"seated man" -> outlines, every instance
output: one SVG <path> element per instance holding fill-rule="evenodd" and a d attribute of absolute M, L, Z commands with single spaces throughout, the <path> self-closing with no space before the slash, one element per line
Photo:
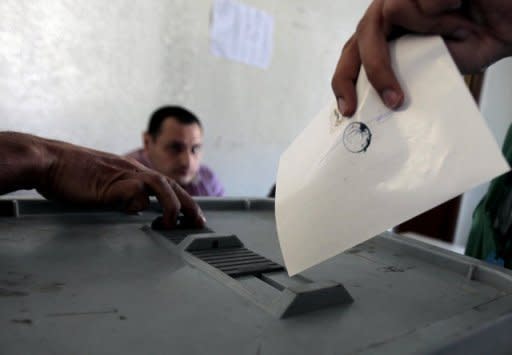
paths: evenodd
<path fill-rule="evenodd" d="M 143 135 L 144 148 L 139 149 L 128 154 L 127 157 L 133 158 L 147 167 L 155 170 L 173 179 L 182 186 L 184 190 L 193 196 L 222 196 L 224 192 L 223 187 L 212 171 L 206 166 L 200 164 L 203 132 L 202 124 L 195 115 L 182 107 L 174 106 L 164 106 L 155 111 L 151 116 L 147 131 Z"/>

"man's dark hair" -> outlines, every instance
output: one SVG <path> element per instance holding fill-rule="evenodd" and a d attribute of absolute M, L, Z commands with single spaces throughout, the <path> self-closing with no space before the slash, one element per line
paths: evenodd
<path fill-rule="evenodd" d="M 182 124 L 188 125 L 193 124 L 197 124 L 202 130 L 202 125 L 199 119 L 193 113 L 186 109 L 180 106 L 164 106 L 153 112 L 150 119 L 147 132 L 155 139 L 160 132 L 162 124 L 167 118 L 172 118 Z"/>

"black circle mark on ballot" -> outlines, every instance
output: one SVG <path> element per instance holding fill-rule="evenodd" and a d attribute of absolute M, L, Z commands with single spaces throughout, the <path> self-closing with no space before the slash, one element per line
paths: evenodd
<path fill-rule="evenodd" d="M 371 131 L 367 125 L 361 122 L 351 122 L 346 128 L 343 135 L 343 141 L 344 145 L 349 152 L 355 153 L 366 152 L 366 151 L 370 145 L 372 137 Z"/>

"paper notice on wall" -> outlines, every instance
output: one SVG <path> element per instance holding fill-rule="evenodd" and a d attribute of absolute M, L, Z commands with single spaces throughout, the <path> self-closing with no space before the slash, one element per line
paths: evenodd
<path fill-rule="evenodd" d="M 369 83 L 365 73 L 361 71 L 357 84 L 358 108 L 353 118 L 347 118 L 340 115 L 334 102 L 317 116 L 281 156 L 277 179 L 276 202 L 276 217 L 279 240 L 287 269 L 292 276 L 329 258 L 509 170 L 508 165 L 463 81 L 442 40 L 438 37 L 417 37 L 407 36 L 391 44 L 390 49 L 392 62 L 406 95 L 406 103 L 401 111 L 391 111 L 383 105 L 377 93 Z"/>
<path fill-rule="evenodd" d="M 266 68 L 270 65 L 273 47 L 273 41 L 274 21 L 273 17 L 260 10 L 233 0 L 214 0 L 210 29 L 210 47 L 211 51 L 215 56 L 222 57 L 235 61 L 262 68 Z"/>

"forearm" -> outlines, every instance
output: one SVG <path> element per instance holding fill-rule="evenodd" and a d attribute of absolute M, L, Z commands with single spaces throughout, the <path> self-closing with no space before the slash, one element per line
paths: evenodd
<path fill-rule="evenodd" d="M 2 194 L 22 189 L 30 189 L 39 187 L 48 170 L 51 165 L 51 161 L 46 146 L 46 142 L 44 139 L 31 135 L 13 132 L 0 132 L 0 194 Z"/>
<path fill-rule="evenodd" d="M 0 194 L 22 189 L 36 189 L 46 198 L 85 205 L 116 206 L 126 211 L 135 212 L 146 208 L 149 204 L 149 196 L 154 194 L 163 206 L 164 227 L 169 228 L 175 227 L 179 209 L 197 226 L 203 227 L 206 221 L 200 209 L 188 194 L 174 181 L 158 173 L 130 160 L 115 155 L 93 150 L 63 142 L 49 140 L 26 134 L 11 132 L 0 132 Z"/>

